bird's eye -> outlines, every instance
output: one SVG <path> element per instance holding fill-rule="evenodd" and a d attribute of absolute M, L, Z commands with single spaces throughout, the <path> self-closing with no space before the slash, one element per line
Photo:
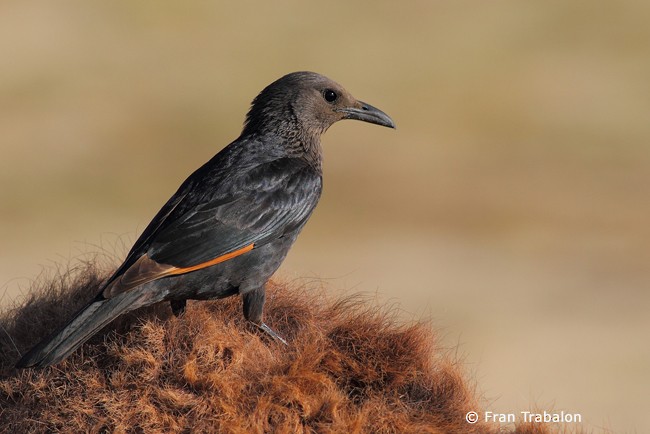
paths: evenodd
<path fill-rule="evenodd" d="M 337 93 L 334 91 L 330 89 L 326 89 L 323 93 L 323 95 L 326 101 L 331 103 L 335 101 L 338 97 Z"/>

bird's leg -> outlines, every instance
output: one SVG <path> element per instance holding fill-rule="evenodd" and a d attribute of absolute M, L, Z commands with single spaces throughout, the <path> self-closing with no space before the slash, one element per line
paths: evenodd
<path fill-rule="evenodd" d="M 178 317 L 185 312 L 186 306 L 186 300 L 182 299 L 184 300 L 170 300 L 170 305 L 174 316 Z"/>
<path fill-rule="evenodd" d="M 254 290 L 248 292 L 243 295 L 243 309 L 245 318 L 269 335 L 275 340 L 287 345 L 287 341 L 279 335 L 262 321 L 263 313 L 263 309 L 265 301 L 265 290 L 263 286 Z"/>

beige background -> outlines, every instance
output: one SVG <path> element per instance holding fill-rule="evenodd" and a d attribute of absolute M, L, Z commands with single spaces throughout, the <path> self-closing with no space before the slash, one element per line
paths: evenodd
<path fill-rule="evenodd" d="M 406 318 L 431 318 L 450 348 L 456 348 L 492 411 L 518 411 L 536 407 L 582 413 L 588 428 L 608 427 L 618 432 L 649 432 L 650 384 L 650 252 L 650 150 L 650 2 L 521 1 L 306 2 L 242 3 L 227 7 L 211 2 L 135 2 L 123 0 L 92 5 L 83 1 L 39 2 L 2 1 L 0 9 L 0 304 L 17 299 L 41 269 L 102 248 L 121 256 L 182 179 L 238 135 L 249 102 L 265 85 L 289 71 L 316 70 L 342 83 L 351 93 L 393 115 L 398 131 L 352 122 L 337 123 L 325 136 L 325 191 L 321 204 L 280 272 L 290 278 L 324 279 L 333 292 L 361 291 L 399 305 Z"/>

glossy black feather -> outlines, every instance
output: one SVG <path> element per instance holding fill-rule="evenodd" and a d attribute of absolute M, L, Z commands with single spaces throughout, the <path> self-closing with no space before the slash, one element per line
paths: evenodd
<path fill-rule="evenodd" d="M 245 137 L 233 142 L 187 178 L 178 190 L 155 216 L 135 243 L 124 262 L 109 280 L 109 283 L 124 273 L 141 256 L 145 254 L 160 263 L 181 267 L 190 267 L 210 260 L 253 243 L 259 246 L 291 229 L 302 225 L 316 206 L 322 189 L 322 177 L 320 170 L 299 156 L 289 156 L 284 145 L 276 138 Z M 267 152 L 263 153 L 255 151 L 267 147 Z"/>
<path fill-rule="evenodd" d="M 235 173 L 213 197 L 163 225 L 149 240 L 146 250 L 149 257 L 157 262 L 182 267 L 195 266 L 254 243 L 257 248 L 294 230 L 304 224 L 316 205 L 321 191 L 321 176 L 303 160 L 292 158 L 283 158 L 253 167 L 246 171 Z M 192 201 L 191 193 L 183 200 Z"/>

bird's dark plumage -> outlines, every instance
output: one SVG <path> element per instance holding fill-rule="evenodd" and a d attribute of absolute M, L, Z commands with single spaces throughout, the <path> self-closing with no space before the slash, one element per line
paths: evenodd
<path fill-rule="evenodd" d="M 263 322 L 264 284 L 279 266 L 318 202 L 321 193 L 322 181 L 320 135 L 334 123 L 343 119 L 355 119 L 394 128 L 392 120 L 380 110 L 355 99 L 338 84 L 316 73 L 298 72 L 284 76 L 264 89 L 254 100 L 240 136 L 190 176 L 157 214 L 133 246 L 124 262 L 104 285 L 95 299 L 85 307 L 63 328 L 42 341 L 18 362 L 17 367 L 46 366 L 60 362 L 93 335 L 118 316 L 134 309 L 162 301 L 170 301 L 175 315 L 185 310 L 185 300 L 220 298 L 236 294 L 243 295 L 244 316 L 277 339 L 283 340 Z"/>

